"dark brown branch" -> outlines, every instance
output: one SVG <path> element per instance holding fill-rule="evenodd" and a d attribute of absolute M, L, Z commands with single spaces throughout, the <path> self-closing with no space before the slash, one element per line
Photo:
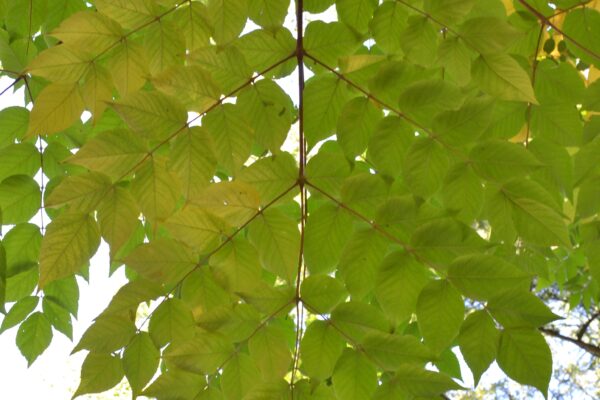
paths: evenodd
<path fill-rule="evenodd" d="M 599 60 L 600 60 L 600 55 L 594 51 L 588 48 L 583 45 L 566 33 L 560 28 L 527 2 L 528 1 L 522 0 L 517 0 L 528 10 L 545 25 L 552 27 L 554 30 L 560 34 L 566 39 L 578 47 L 586 53 Z"/>
<path fill-rule="evenodd" d="M 583 340 L 570 337 L 562 334 L 557 330 L 546 328 L 540 328 L 539 330 L 543 333 L 549 336 L 565 341 L 569 342 L 575 345 L 584 350 L 590 354 L 596 357 L 600 357 L 600 347 L 583 341 Z"/>
<path fill-rule="evenodd" d="M 580 328 L 577 332 L 576 336 L 578 340 L 582 340 L 583 337 L 587 331 L 592 322 L 597 319 L 600 315 L 600 310 L 598 310 L 590 316 L 588 320 L 586 320 L 586 322 L 582 324 Z"/>

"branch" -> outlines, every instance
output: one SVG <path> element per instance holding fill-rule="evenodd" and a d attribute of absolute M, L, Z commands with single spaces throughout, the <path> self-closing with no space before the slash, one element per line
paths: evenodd
<path fill-rule="evenodd" d="M 560 334 L 557 330 L 546 328 L 539 328 L 540 331 L 545 334 L 552 337 L 572 343 L 594 356 L 600 358 L 600 347 L 583 341 L 579 339 L 574 338 Z"/>
<path fill-rule="evenodd" d="M 583 337 L 589 327 L 593 321 L 599 317 L 600 317 L 600 310 L 598 310 L 590 316 L 588 320 L 583 324 L 582 324 L 580 328 L 577 332 L 576 336 L 578 340 L 582 340 Z"/>

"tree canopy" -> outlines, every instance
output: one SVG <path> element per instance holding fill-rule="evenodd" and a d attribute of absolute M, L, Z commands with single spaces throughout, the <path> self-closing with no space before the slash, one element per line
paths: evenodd
<path fill-rule="evenodd" d="M 0 305 L 4 315 L 0 331 L 18 327 L 16 343 L 30 365 L 49 345 L 56 332 L 72 337 L 72 319 L 78 314 L 78 277 L 87 278 L 90 260 L 103 240 L 110 246 L 110 272 L 124 267 L 128 280 L 77 343 L 73 352 L 87 351 L 76 396 L 108 390 L 126 378 L 134 394 L 161 399 L 337 399 L 342 400 L 439 398 L 462 387 L 457 349 L 478 381 L 494 360 L 510 379 L 535 388 L 547 396 L 553 357 L 544 335 L 563 336 L 598 358 L 600 349 L 584 335 L 597 314 L 600 292 L 600 1 L 574 0 L 214 0 L 0 0 L 0 73 L 15 80 L 2 93 L 24 87 L 26 106 L 0 110 L 0 212 L 4 230 L 0 248 Z M 575 337 L 563 335 L 548 324 L 565 317 L 549 307 L 548 293 L 557 294 L 592 317 Z M 149 302 L 154 306 L 144 315 L 138 306 Z M 337 17 L 332 20 L 322 13 L 333 8 Z"/>

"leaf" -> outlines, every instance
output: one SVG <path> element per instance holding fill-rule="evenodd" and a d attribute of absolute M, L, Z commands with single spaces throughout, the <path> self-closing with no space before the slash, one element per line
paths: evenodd
<path fill-rule="evenodd" d="M 151 75 L 157 75 L 173 66 L 182 65 L 186 54 L 185 43 L 185 37 L 170 22 L 164 21 L 160 21 L 162 23 L 149 25 L 146 31 L 143 45 L 148 57 L 149 63 L 148 67 Z"/>
<path fill-rule="evenodd" d="M 290 191 L 296 184 L 299 176 L 298 167 L 294 158 L 290 153 L 282 152 L 278 154 L 255 161 L 251 166 L 242 170 L 239 175 L 239 180 L 254 187 L 258 193 L 261 205 L 263 206 L 272 202 L 277 198 L 283 195 L 286 191 Z"/>
<path fill-rule="evenodd" d="M 305 230 L 304 257 L 307 267 L 312 274 L 318 273 L 329 272 L 334 269 L 341 256 L 344 247 L 350 238 L 353 232 L 353 218 L 347 211 L 342 208 L 326 203 L 311 213 L 307 220 Z"/>
<path fill-rule="evenodd" d="M 491 317 L 483 310 L 478 310 L 468 315 L 464 322 L 457 339 L 459 344 L 461 353 L 473 373 L 475 386 L 477 386 L 482 374 L 487 370 L 496 357 L 499 343 L 500 333 L 496 328 L 495 324 Z"/>
<path fill-rule="evenodd" d="M 110 58 L 107 66 L 112 75 L 116 87 L 120 95 L 123 96 L 136 92 L 144 85 L 149 74 L 148 69 L 148 57 L 144 49 L 141 44 L 128 40 L 124 40 L 115 48 L 113 56 Z"/>
<path fill-rule="evenodd" d="M 514 177 L 513 171 L 517 170 L 523 173 L 531 172 L 540 165 L 539 161 L 522 146 L 517 144 L 498 140 L 491 140 L 476 145 L 469 154 L 469 158 L 473 161 L 473 166 L 475 171 L 484 178 L 494 180 L 506 180 Z"/>
<path fill-rule="evenodd" d="M 255 30 L 239 38 L 236 42 L 237 47 L 245 58 L 251 70 L 258 72 L 266 70 L 288 58 L 293 54 L 295 50 L 296 42 L 289 30 L 285 28 L 278 28 L 271 30 Z M 285 63 L 278 67 L 274 67 L 271 71 L 266 73 L 265 76 L 287 74 L 290 69 L 290 63 Z"/>
<path fill-rule="evenodd" d="M 312 378 L 323 380 L 328 378 L 332 375 L 336 362 L 342 354 L 345 345 L 344 341 L 332 325 L 326 321 L 315 320 L 308 325 L 300 344 L 300 351 L 302 362 L 301 367 L 302 371 Z"/>
<path fill-rule="evenodd" d="M 225 0 L 210 0 L 207 6 L 208 14 L 212 27 L 213 39 L 220 45 L 226 44 L 236 38 L 242 31 L 246 23 L 248 8 L 248 4 L 247 0 L 241 0 L 235 3 Z"/>
<path fill-rule="evenodd" d="M 134 199 L 129 190 L 123 187 L 116 186 L 105 195 L 97 209 L 97 217 L 102 237 L 111 247 L 111 255 L 113 255 L 128 242 L 129 238 L 133 235 L 137 227 L 139 215 L 138 207 Z"/>
<path fill-rule="evenodd" d="M 565 17 L 563 27 L 565 34 L 584 47 L 588 49 L 596 54 L 600 54 L 600 44 L 597 39 L 599 33 L 598 24 L 600 21 L 600 12 L 592 8 L 585 7 L 572 10 Z M 578 57 L 587 60 L 597 66 L 598 61 L 596 57 L 591 56 L 589 52 L 585 51 L 579 46 L 572 43 L 568 44 L 569 51 L 573 52 Z"/>
<path fill-rule="evenodd" d="M 496 256 L 472 254 L 459 257 L 452 262 L 448 269 L 448 280 L 455 286 L 465 295 L 480 300 L 485 300 L 504 291 L 511 289 L 519 289 L 523 291 L 528 291 L 530 284 L 531 276 L 517 267 Z"/>
<path fill-rule="evenodd" d="M 351 343 L 361 342 L 367 334 L 374 331 L 385 332 L 389 332 L 389 324 L 382 313 L 375 307 L 366 303 L 355 301 L 350 301 L 339 305 L 331 312 L 331 320 L 342 334 L 345 339 Z"/>
<path fill-rule="evenodd" d="M 127 130 L 117 130 L 113 131 L 106 131 L 91 139 L 71 157 L 68 160 L 68 162 L 86 167 L 91 170 L 105 174 L 115 180 L 119 179 L 124 175 L 132 172 L 136 166 L 144 160 L 147 156 L 147 150 L 145 144 L 135 135 Z"/>
<path fill-rule="evenodd" d="M 71 340 L 73 339 L 73 330 L 71 316 L 68 310 L 51 297 L 45 296 L 42 302 L 42 306 L 43 312 L 53 328 L 62 333 Z"/>
<path fill-rule="evenodd" d="M 259 373 L 255 364 L 249 356 L 243 353 L 237 353 L 224 367 L 221 378 L 221 388 L 226 399 L 237 399 L 242 398 L 256 386 L 261 381 Z"/>
<path fill-rule="evenodd" d="M 67 205 L 71 208 L 76 209 L 82 212 L 90 212 L 94 210 L 111 188 L 111 182 L 106 176 L 96 173 L 89 172 L 79 175 L 66 177 L 54 188 L 45 201 L 45 207 L 57 207 Z"/>
<path fill-rule="evenodd" d="M 363 153 L 367 146 L 372 133 L 377 123 L 383 116 L 383 112 L 374 105 L 371 101 L 365 98 L 358 97 L 348 102 L 343 108 L 339 117 L 337 127 L 337 137 L 340 145 L 348 157 L 353 157 Z"/>
<path fill-rule="evenodd" d="M 126 348 L 123 354 L 123 367 L 124 373 L 132 389 L 133 393 L 139 393 L 153 377 L 159 364 L 160 354 L 154 345 L 148 333 L 144 332 L 140 332 L 134 337 Z"/>
<path fill-rule="evenodd" d="M 39 298 L 34 296 L 28 296 L 21 299 L 15 303 L 5 315 L 5 316 L 0 327 L 0 333 L 1 333 L 19 324 L 29 315 L 34 311 L 37 306 L 39 302 Z"/>
<path fill-rule="evenodd" d="M 300 248 L 300 235 L 295 221 L 277 209 L 269 209 L 261 214 L 252 223 L 249 228 L 249 237 L 251 241 L 258 250 L 263 266 L 268 270 L 289 282 L 294 282 L 298 271 L 298 259 Z"/>
<path fill-rule="evenodd" d="M 197 112 L 204 112 L 220 99 L 221 91 L 210 72 L 197 65 L 176 65 L 153 77 L 152 81 L 155 87 L 165 94 L 171 97 L 175 97 L 188 108 Z M 197 6 L 194 3 L 193 7 Z"/>
<path fill-rule="evenodd" d="M 401 252 L 393 252 L 386 256 L 379 266 L 377 272 L 375 291 L 375 296 L 382 309 L 391 321 L 399 323 L 409 319 L 416 310 L 417 300 L 422 289 L 426 286 L 430 279 L 426 269 L 421 265 L 409 254 Z"/>
<path fill-rule="evenodd" d="M 535 330 L 531 329 L 502 330 L 498 352 L 497 361 L 501 369 L 511 378 L 522 384 L 534 386 L 546 397 L 552 370 L 552 355 L 548 346 L 542 335 Z"/>
<path fill-rule="evenodd" d="M 187 245 L 191 248 L 201 253 L 206 253 L 211 251 L 217 247 L 223 234 L 225 234 L 226 229 L 226 225 L 220 218 L 205 211 L 196 206 L 188 205 L 175 213 L 174 215 L 167 219 L 164 226 L 172 235 L 177 240 Z"/>
<path fill-rule="evenodd" d="M 415 337 L 410 335 L 400 335 L 375 332 L 369 334 L 363 339 L 361 346 L 369 357 L 374 361 L 376 365 L 380 366 L 385 370 L 394 371 L 406 364 L 422 364 L 436 357 L 433 353 Z"/>
<path fill-rule="evenodd" d="M 196 205 L 211 214 L 218 216 L 232 226 L 240 226 L 245 223 L 256 214 L 259 210 L 260 201 L 258 192 L 252 186 L 239 181 L 225 181 L 211 184 L 206 190 L 201 192 L 190 200 L 191 204 Z"/>
<path fill-rule="evenodd" d="M 81 115 L 84 110 L 84 104 L 79 91 L 78 86 L 74 83 L 54 83 L 45 87 L 38 96 L 30 115 L 29 125 L 26 137 L 31 137 L 37 135 L 48 135 L 57 133 L 71 126 Z"/>
<path fill-rule="evenodd" d="M 414 193 L 426 197 L 430 196 L 438 190 L 441 185 L 448 166 L 448 158 L 443 148 L 438 142 L 428 138 L 418 138 L 410 147 L 407 151 L 403 166 L 403 178 Z"/>
<path fill-rule="evenodd" d="M 248 340 L 248 347 L 250 356 L 255 362 L 263 377 L 267 381 L 271 381 L 285 376 L 292 362 L 292 355 L 288 343 L 285 331 L 282 326 L 275 324 L 268 324 L 258 331 Z"/>
<path fill-rule="evenodd" d="M 27 67 L 27 71 L 33 75 L 38 76 L 53 82 L 61 82 L 63 88 L 67 88 L 81 79 L 90 67 L 90 62 L 86 53 L 67 46 L 55 46 L 41 52 L 36 58 L 31 61 Z M 60 91 L 55 93 L 60 96 Z"/>
<path fill-rule="evenodd" d="M 144 138 L 155 139 L 163 139 L 178 131 L 183 129 L 187 119 L 187 113 L 185 109 L 176 99 L 158 92 L 142 91 L 130 94 L 112 105 L 116 112 L 120 115 L 130 128 Z"/>
<path fill-rule="evenodd" d="M 535 295 L 527 291 L 505 290 L 505 291 L 489 299 L 487 306 L 493 317 L 506 328 L 535 327 L 539 327 L 561 318 L 555 314 Z"/>
<path fill-rule="evenodd" d="M 172 343 L 164 353 L 164 358 L 170 363 L 180 369 L 196 373 L 206 374 L 215 372 L 234 354 L 234 350 L 230 342 L 220 335 L 211 333 L 201 333 L 190 339 L 174 338 Z"/>
<path fill-rule="evenodd" d="M 100 315 L 84 333 L 79 342 L 72 351 L 73 354 L 81 350 L 88 350 L 93 353 L 111 353 L 126 346 L 136 334 L 136 328 L 134 323 L 128 315 L 123 313 L 112 315 Z"/>
<path fill-rule="evenodd" d="M 496 54 L 504 52 L 509 47 L 521 36 L 520 32 L 502 19 L 490 17 L 479 17 L 470 19 L 464 22 L 461 26 L 459 32 L 460 37 L 470 46 L 482 54 Z"/>
<path fill-rule="evenodd" d="M 253 132 L 242 112 L 242 108 L 229 104 L 223 104 L 214 110 L 203 119 L 203 124 L 212 136 L 214 141 L 217 159 L 220 165 L 226 169 L 231 175 L 236 174 L 250 155 L 253 136 Z"/>
<path fill-rule="evenodd" d="M 333 22 L 327 23 L 317 20 L 309 23 L 306 27 L 304 35 L 304 47 L 306 52 L 311 56 L 316 58 L 330 67 L 334 67 L 340 57 L 351 54 L 357 48 L 359 43 L 356 36 L 347 26 L 340 22 Z"/>
<path fill-rule="evenodd" d="M 367 31 L 368 25 L 374 10 L 378 4 L 378 1 L 374 0 L 341 0 L 336 2 L 336 8 L 340 21 L 355 29 L 356 31 L 361 32 Z"/>
<path fill-rule="evenodd" d="M 30 113 L 28 109 L 24 107 L 13 106 L 11 107 L 7 107 L 0 110 L 0 142 L 3 147 L 10 144 L 13 144 L 15 139 L 22 139 L 26 133 L 29 122 Z"/>
<path fill-rule="evenodd" d="M 0 208 L 2 211 L 2 224 L 14 224 L 27 222 L 37 213 L 41 205 L 41 197 L 40 188 L 34 179 L 24 175 L 17 175 L 4 179 L 0 184 Z"/>
<path fill-rule="evenodd" d="M 263 27 L 268 28 L 273 28 L 281 26 L 283 23 L 289 7 L 289 0 L 285 0 L 276 2 L 271 2 L 267 0 L 249 0 L 248 10 L 249 16 L 254 22 Z"/>
<path fill-rule="evenodd" d="M 158 156 L 145 160 L 136 173 L 131 185 L 131 193 L 137 201 L 139 208 L 146 218 L 152 221 L 157 220 L 164 220 L 172 214 L 175 208 L 180 196 L 179 182 L 175 174 L 168 170 L 167 165 L 167 160 Z"/>
<path fill-rule="evenodd" d="M 560 244 L 570 248 L 570 241 L 567 229 L 563 219 L 556 211 L 546 205 L 534 200 L 526 198 L 519 198 L 517 199 L 512 199 L 513 205 L 513 216 L 517 230 L 524 239 L 532 243 L 545 246 Z"/>
<path fill-rule="evenodd" d="M 16 338 L 16 343 L 22 355 L 27 359 L 28 367 L 32 365 L 35 360 L 43 353 L 50 344 L 52 337 L 52 332 L 50 323 L 45 316 L 45 315 L 40 312 L 35 312 L 28 317 L 20 326 Z"/>
<path fill-rule="evenodd" d="M 343 400 L 361 399 L 370 398 L 377 386 L 377 377 L 375 367 L 367 361 L 363 355 L 354 350 L 346 349 L 336 364 L 332 378 L 334 390 L 338 399 Z"/>
<path fill-rule="evenodd" d="M 397 370 L 393 379 L 398 386 L 410 394 L 416 396 L 438 396 L 446 391 L 453 390 L 464 389 L 446 375 L 441 373 L 436 372 L 423 369 L 413 365 L 403 365 Z"/>
<path fill-rule="evenodd" d="M 113 19 L 121 25 L 126 28 L 132 29 L 149 22 L 157 13 L 157 5 L 153 2 L 146 0 L 97 0 L 95 3 L 96 8 L 103 14 Z"/>
<path fill-rule="evenodd" d="M 168 399 L 184 398 L 189 399 L 193 398 L 201 391 L 205 384 L 198 379 L 199 375 L 176 369 L 172 369 L 162 374 L 147 388 L 141 394 L 148 397 L 158 397 Z"/>
<path fill-rule="evenodd" d="M 51 282 L 78 272 L 97 250 L 100 243 L 100 233 L 97 223 L 89 214 L 73 213 L 63 213 L 53 220 L 48 226 L 42 241 L 40 253 L 40 278 L 38 286 L 42 289 Z"/>
<path fill-rule="evenodd" d="M 344 105 L 350 98 L 351 94 L 346 84 L 335 76 L 329 75 L 317 75 L 306 82 L 304 93 L 305 109 L 304 107 L 305 124 L 304 128 L 306 137 L 309 147 L 313 147 L 318 142 L 330 136 L 335 130 L 338 119 Z"/>
<path fill-rule="evenodd" d="M 380 47 L 385 51 L 391 53 L 400 53 L 402 44 L 402 33 L 406 27 L 408 15 L 405 8 L 400 4 L 396 2 L 382 2 L 375 11 L 372 19 L 370 23 L 370 29 L 377 44 Z"/>
<path fill-rule="evenodd" d="M 116 356 L 105 354 L 101 354 L 89 353 L 83 363 L 81 373 L 81 380 L 80 384 L 72 398 L 75 398 L 84 394 L 93 393 L 98 393 L 103 392 L 115 386 L 120 382 L 124 375 L 123 369 L 121 365 L 121 359 Z"/>
<path fill-rule="evenodd" d="M 511 56 L 498 53 L 494 54 L 481 55 L 472 63 L 472 73 L 473 79 L 484 91 L 493 96 L 503 100 L 524 101 L 536 104 L 538 103 L 533 91 L 531 83 L 526 73 L 520 66 Z"/>
<path fill-rule="evenodd" d="M 6 278 L 7 266 L 6 253 L 4 245 L 0 243 L 0 312 L 6 316 L 5 302 L 6 298 Z M 0 325 L 0 332 L 2 330 Z"/>
<path fill-rule="evenodd" d="M 58 39 L 68 46 L 78 49 L 84 49 L 95 53 L 99 53 L 112 46 L 120 40 L 123 35 L 123 31 L 120 25 L 111 19 L 100 13 L 88 11 L 82 11 L 74 14 L 62 21 L 60 25 L 49 34 Z"/>
<path fill-rule="evenodd" d="M 153 341 L 159 348 L 163 347 L 168 343 L 189 340 L 194 336 L 194 330 L 193 328 L 194 322 L 192 314 L 188 307 L 180 300 L 176 299 L 170 299 L 160 304 L 151 317 L 149 327 L 149 332 Z"/>
<path fill-rule="evenodd" d="M 426 345 L 439 354 L 444 348 L 450 344 L 458 334 L 461 324 L 462 326 L 464 315 L 464 305 L 463 300 L 459 293 L 447 281 L 437 280 L 431 282 L 423 288 L 417 300 L 416 309 L 417 318 L 420 330 L 424 336 Z"/>
<path fill-rule="evenodd" d="M 346 291 L 340 281 L 331 277 L 324 275 L 312 275 L 303 280 L 300 291 L 301 295 L 301 299 L 309 307 L 317 313 L 322 314 L 328 314 L 340 303 L 347 297 Z"/>
<path fill-rule="evenodd" d="M 147 279 L 164 284 L 177 282 L 196 265 L 196 260 L 190 248 L 172 239 L 160 238 L 149 243 L 145 243 L 135 248 L 124 260 L 125 264 Z"/>

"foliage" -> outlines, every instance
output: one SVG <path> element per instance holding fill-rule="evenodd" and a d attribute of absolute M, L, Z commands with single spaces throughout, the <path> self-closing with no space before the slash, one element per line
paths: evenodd
<path fill-rule="evenodd" d="M 0 207 L 3 224 L 9 226 L 0 246 L 0 305 L 11 304 L 0 330 L 18 326 L 17 344 L 30 364 L 49 346 L 53 329 L 70 337 L 79 295 L 76 275 L 86 278 L 88 263 L 102 239 L 110 245 L 111 271 L 124 267 L 129 279 L 76 345 L 75 351 L 88 350 L 77 395 L 108 390 L 126 377 L 135 394 L 164 399 L 266 399 L 392 399 L 433 398 L 461 388 L 455 349 L 459 348 L 477 381 L 495 359 L 509 378 L 547 393 L 552 367 L 551 352 L 539 328 L 559 318 L 539 296 L 546 289 L 556 290 L 591 312 L 600 298 L 600 191 L 600 116 L 600 1 L 378 0 L 204 0 L 136 0 L 0 1 L 2 74 L 14 78 L 13 88 L 24 87 L 29 107 L 11 107 L 0 111 Z M 139 304 L 154 301 L 157 306 L 146 319 L 135 318 Z M 324 23 L 319 14 L 332 6 L 338 20 Z M 289 17 L 297 23 L 295 33 L 285 21 Z"/>

